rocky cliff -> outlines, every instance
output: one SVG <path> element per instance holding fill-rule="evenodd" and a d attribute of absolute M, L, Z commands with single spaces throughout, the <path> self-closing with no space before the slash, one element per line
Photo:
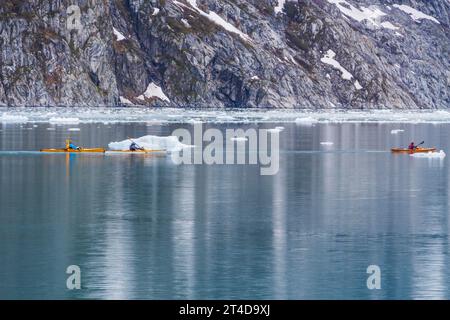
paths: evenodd
<path fill-rule="evenodd" d="M 78 0 L 0 0 L 0 106 L 125 106 L 129 105 L 213 108 L 263 108 L 426 109 L 450 107 L 450 0 L 374 0 L 370 1 L 334 0 Z"/>

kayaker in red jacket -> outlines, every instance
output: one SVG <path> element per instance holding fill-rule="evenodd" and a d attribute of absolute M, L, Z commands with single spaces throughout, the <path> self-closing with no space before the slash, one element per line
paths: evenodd
<path fill-rule="evenodd" d="M 410 150 L 415 150 L 416 148 L 415 144 L 413 143 L 415 142 L 411 142 L 411 143 L 408 148 Z"/>

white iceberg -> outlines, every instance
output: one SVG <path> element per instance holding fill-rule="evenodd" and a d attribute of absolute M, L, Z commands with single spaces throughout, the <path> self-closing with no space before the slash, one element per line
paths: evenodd
<path fill-rule="evenodd" d="M 165 137 L 149 135 L 134 139 L 129 139 L 118 142 L 111 142 L 108 146 L 110 150 L 114 151 L 129 150 L 130 145 L 134 142 L 140 147 L 149 150 L 161 150 L 170 152 L 174 152 L 181 151 L 186 148 L 190 148 L 193 146 L 184 144 L 179 141 L 178 137 L 174 136 L 169 136 Z"/>

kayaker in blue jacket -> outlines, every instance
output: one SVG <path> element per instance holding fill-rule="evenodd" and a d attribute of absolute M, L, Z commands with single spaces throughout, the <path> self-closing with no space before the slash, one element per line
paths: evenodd
<path fill-rule="evenodd" d="M 75 145 L 69 140 L 67 140 L 66 143 L 66 149 L 71 150 L 81 150 L 81 148 Z"/>

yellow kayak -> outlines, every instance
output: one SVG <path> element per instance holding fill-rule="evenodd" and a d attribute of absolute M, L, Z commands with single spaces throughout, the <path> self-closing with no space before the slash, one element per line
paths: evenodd
<path fill-rule="evenodd" d="M 85 148 L 87 149 L 83 148 L 79 150 L 69 149 L 41 149 L 40 152 L 51 153 L 105 153 L 106 150 L 102 148 L 90 148 L 92 149 Z"/>
<path fill-rule="evenodd" d="M 424 153 L 435 152 L 438 150 L 435 148 L 417 148 L 413 150 L 400 148 L 393 148 L 390 150 L 394 153 L 406 153 L 410 154 L 419 153 Z"/>

